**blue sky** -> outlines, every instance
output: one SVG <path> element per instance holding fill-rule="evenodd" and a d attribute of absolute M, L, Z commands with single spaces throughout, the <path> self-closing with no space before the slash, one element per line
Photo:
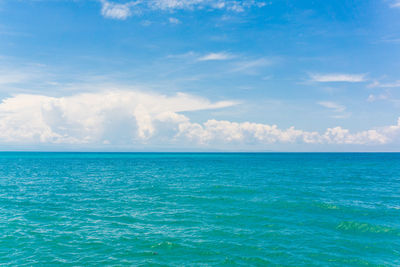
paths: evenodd
<path fill-rule="evenodd" d="M 387 0 L 363 1 L 298 1 L 164 0 L 126 1 L 0 0 L 0 144 L 3 150 L 200 151 L 400 151 L 400 145 L 400 18 L 400 2 Z"/>

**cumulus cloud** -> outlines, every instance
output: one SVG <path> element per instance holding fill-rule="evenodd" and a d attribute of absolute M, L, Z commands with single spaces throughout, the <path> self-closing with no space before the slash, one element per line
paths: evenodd
<path fill-rule="evenodd" d="M 132 1 L 124 3 L 117 3 L 113 1 L 105 0 L 100 0 L 102 7 L 101 13 L 105 18 L 119 19 L 123 20 L 132 15 L 132 10 L 134 7 L 136 12 L 147 10 L 158 10 L 163 11 L 207 9 L 207 10 L 218 9 L 223 9 L 235 12 L 242 12 L 248 8 L 255 7 L 260 8 L 266 5 L 265 1 L 257 0 L 238 1 L 234 0 L 160 0 Z"/>
<path fill-rule="evenodd" d="M 214 141 L 223 142 L 231 142 L 235 141 L 244 142 L 254 142 L 262 144 L 285 143 L 327 144 L 385 144 L 390 140 L 387 136 L 377 130 L 369 130 L 351 134 L 349 130 L 339 127 L 329 128 L 323 133 L 304 131 L 291 127 L 287 129 L 280 129 L 275 125 L 271 125 L 246 122 L 240 123 L 225 121 L 209 120 L 203 124 L 191 123 L 187 122 L 179 124 L 179 135 L 184 135 L 191 140 L 195 140 L 201 143 L 206 143 Z M 400 127 L 399 125 L 393 127 Z"/>
<path fill-rule="evenodd" d="M 108 92 L 78 94 L 64 97 L 54 97 L 39 95 L 20 94 L 4 99 L 0 104 L 0 143 L 7 144 L 78 144 L 115 145 L 122 144 L 133 145 L 176 144 L 188 147 L 208 146 L 226 144 L 249 143 L 263 145 L 278 143 L 333 144 L 386 144 L 395 140 L 400 133 L 400 118 L 396 125 L 352 133 L 347 129 L 339 127 L 328 128 L 324 133 L 306 131 L 290 127 L 286 129 L 281 129 L 276 125 L 272 125 L 249 122 L 235 122 L 211 119 L 201 123 L 191 121 L 189 116 L 191 111 L 225 108 L 237 104 L 233 101 L 211 102 L 206 99 L 191 95 L 179 93 L 173 96 L 145 93 L 137 91 L 106 91 Z"/>
<path fill-rule="evenodd" d="M 358 82 L 364 82 L 365 80 L 365 74 L 311 74 L 310 77 L 312 82 L 349 82 L 353 83 Z"/>
<path fill-rule="evenodd" d="M 177 112 L 191 111 L 226 107 L 236 104 L 228 101 L 212 103 L 205 99 L 181 93 L 171 97 L 160 95 L 128 91 L 114 91 L 99 93 L 89 93 L 57 98 L 48 96 L 23 94 L 4 99 L 0 105 L 0 140 L 10 142 L 79 143 L 98 142 L 105 138 L 104 133 L 108 133 L 117 135 L 129 130 L 131 138 L 145 140 L 153 135 L 156 130 L 153 122 L 179 121 L 185 118 Z"/>

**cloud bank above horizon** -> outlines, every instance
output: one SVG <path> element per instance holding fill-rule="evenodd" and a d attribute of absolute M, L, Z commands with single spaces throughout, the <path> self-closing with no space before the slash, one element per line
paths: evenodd
<path fill-rule="evenodd" d="M 88 145 L 93 144 L 102 146 L 123 145 L 134 146 L 138 144 L 148 146 L 161 144 L 182 145 L 189 148 L 212 147 L 221 144 L 234 147 L 235 144 L 255 144 L 265 148 L 274 143 L 333 144 L 362 145 L 376 145 L 389 144 L 395 141 L 400 134 L 400 117 L 397 124 L 389 126 L 352 133 L 348 130 L 339 126 L 326 129 L 323 133 L 306 131 L 290 127 L 286 129 L 281 129 L 276 125 L 272 125 L 250 122 L 236 122 L 225 120 L 218 120 L 211 118 L 200 123 L 191 121 L 190 112 L 195 111 L 226 108 L 238 104 L 234 101 L 212 102 L 204 98 L 188 94 L 179 93 L 172 96 L 137 91 L 113 90 L 94 93 L 83 93 L 62 97 L 54 97 L 42 95 L 19 94 L 5 99 L 0 103 L 0 143 L 15 144 L 71 144 Z"/>

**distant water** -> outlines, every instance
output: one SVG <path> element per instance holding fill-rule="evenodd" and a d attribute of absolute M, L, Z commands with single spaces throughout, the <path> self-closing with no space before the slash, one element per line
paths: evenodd
<path fill-rule="evenodd" d="M 212 266 L 216 265 L 261 266 L 400 266 L 400 154 L 287 154 L 283 153 L 251 154 L 197 154 L 151 153 L 147 154 L 105 153 L 0 153 L 0 263 L 16 266 L 47 265 L 95 265 Z"/>

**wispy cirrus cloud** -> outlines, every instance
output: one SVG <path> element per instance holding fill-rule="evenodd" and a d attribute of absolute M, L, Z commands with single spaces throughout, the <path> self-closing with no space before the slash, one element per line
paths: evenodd
<path fill-rule="evenodd" d="M 2 71 L 0 71 L 0 85 L 6 85 L 22 83 L 22 82 L 29 81 L 32 77 L 32 75 L 18 72 L 10 72 L 2 73 Z"/>
<path fill-rule="evenodd" d="M 368 87 L 373 88 L 375 87 L 380 88 L 393 88 L 400 87 L 400 81 L 397 81 L 389 83 L 382 83 L 378 81 L 374 81 L 374 82 L 368 85 Z"/>
<path fill-rule="evenodd" d="M 390 5 L 390 7 L 395 8 L 400 8 L 400 1 L 398 0 L 393 1 Z"/>
<path fill-rule="evenodd" d="M 329 101 L 321 101 L 317 103 L 317 104 L 334 112 L 334 114 L 330 117 L 337 119 L 341 119 L 346 118 L 350 116 L 350 113 L 346 112 L 346 107 L 343 105 L 339 104 L 335 102 Z"/>
<path fill-rule="evenodd" d="M 180 54 L 176 54 L 168 55 L 167 58 L 172 59 L 184 59 L 194 61 L 222 61 L 227 60 L 234 59 L 238 58 L 238 56 L 232 53 L 228 53 L 223 51 L 219 52 L 203 53 L 191 51 L 188 52 Z"/>
<path fill-rule="evenodd" d="M 256 7 L 260 8 L 266 6 L 267 2 L 263 0 L 248 0 L 244 1 L 230 0 L 148 0 L 143 2 L 145 2 L 147 6 L 153 9 L 165 10 L 188 9 L 186 10 L 202 9 L 206 8 L 211 9 L 223 9 L 230 10 L 236 12 L 243 12 L 247 8 Z"/>
<path fill-rule="evenodd" d="M 377 94 L 379 95 L 374 94 L 370 94 L 367 99 L 367 102 L 374 102 L 380 100 L 385 100 L 389 99 L 389 95 L 387 94 Z"/>
<path fill-rule="evenodd" d="M 257 69 L 264 67 L 270 66 L 274 63 L 273 60 L 266 58 L 259 58 L 257 59 L 245 60 L 237 62 L 231 71 L 234 72 L 242 72 L 248 74 L 255 74 L 257 73 Z"/>
<path fill-rule="evenodd" d="M 25 88 L 26 92 L 32 89 L 32 84 L 37 85 L 43 85 L 47 83 L 52 82 L 52 76 L 51 71 L 45 71 L 47 70 L 46 66 L 39 64 L 24 64 L 20 63 L 18 67 L 16 67 L 12 64 L 5 64 L 4 66 L 0 66 L 0 90 L 10 90 L 10 88 L 20 87 L 21 89 L 28 84 L 30 85 L 29 88 Z"/>
<path fill-rule="evenodd" d="M 154 9 L 168 10 L 179 9 L 192 9 L 197 6 L 199 5 L 203 5 L 206 1 L 202 0 L 150 0 L 146 2 L 148 6 Z"/>
<path fill-rule="evenodd" d="M 249 8 L 255 7 L 260 8 L 266 5 L 266 1 L 256 0 L 239 1 L 225 0 L 148 0 L 144 1 L 140 0 L 123 3 L 119 3 L 108 0 L 100 0 L 102 6 L 101 13 L 104 17 L 114 19 L 125 20 L 133 14 L 145 11 L 157 11 L 192 10 L 203 10 L 207 8 L 207 10 L 225 10 L 235 12 L 242 12 Z"/>
<path fill-rule="evenodd" d="M 224 52 L 220 52 L 216 53 L 210 53 L 202 56 L 198 58 L 198 61 L 215 61 L 226 60 L 234 58 L 234 56 L 235 55 Z"/>
<path fill-rule="evenodd" d="M 346 109 L 346 107 L 337 103 L 329 101 L 322 101 L 318 102 L 319 105 L 332 110 L 335 112 L 344 112 Z"/>
<path fill-rule="evenodd" d="M 333 73 L 331 74 L 310 74 L 311 81 L 316 82 L 349 82 L 351 83 L 362 82 L 366 81 L 366 74 L 349 74 L 337 73 Z"/>

